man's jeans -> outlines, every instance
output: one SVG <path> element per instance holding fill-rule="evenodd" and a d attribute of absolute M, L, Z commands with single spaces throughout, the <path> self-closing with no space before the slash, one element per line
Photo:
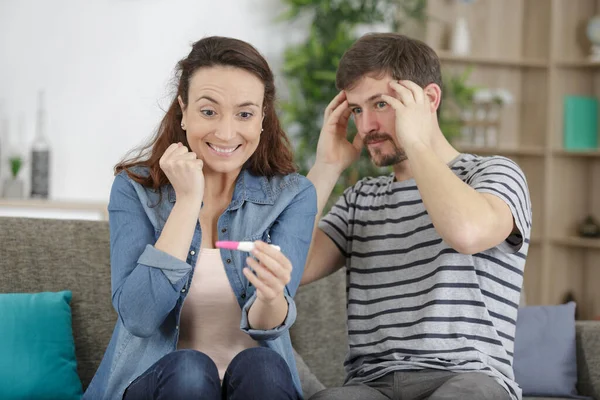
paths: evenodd
<path fill-rule="evenodd" d="M 291 374 L 287 365 L 281 356 L 269 348 L 257 347 L 242 351 L 233 359 L 226 371 L 222 385 L 215 364 L 206 354 L 193 350 L 179 350 L 166 355 L 130 384 L 124 395 L 122 400 L 168 400 L 172 399 L 185 400 L 191 399 L 214 400 L 260 400 L 267 399 L 298 400 L 298 395 L 294 387 Z"/>
<path fill-rule="evenodd" d="M 511 396 L 503 387 L 492 378 L 482 372 L 464 372 L 460 373 L 437 370 L 426 369 L 421 371 L 407 372 L 399 371 L 390 373 L 378 379 L 366 383 L 348 384 L 342 387 L 326 389 L 312 396 L 309 400 L 510 400 Z"/>

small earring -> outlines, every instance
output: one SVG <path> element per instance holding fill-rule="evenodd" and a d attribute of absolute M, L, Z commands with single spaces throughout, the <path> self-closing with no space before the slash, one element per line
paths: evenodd
<path fill-rule="evenodd" d="M 264 128 L 261 128 L 261 132 L 265 131 L 264 130 Z"/>
<path fill-rule="evenodd" d="M 184 129 L 185 129 L 185 126 L 183 122 L 181 124 L 181 128 Z"/>

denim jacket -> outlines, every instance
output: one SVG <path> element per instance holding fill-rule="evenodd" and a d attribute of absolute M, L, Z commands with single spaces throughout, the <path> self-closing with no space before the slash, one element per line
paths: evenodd
<path fill-rule="evenodd" d="M 112 302 L 118 317 L 110 342 L 98 370 L 83 396 L 83 400 L 120 399 L 129 384 L 165 355 L 176 350 L 178 338 L 181 309 L 191 283 L 202 237 L 200 226 L 197 221 L 186 263 L 153 247 L 176 201 L 172 185 L 161 187 L 162 199 L 158 192 L 140 185 L 121 172 L 114 180 L 109 202 Z M 311 239 L 316 212 L 316 191 L 308 179 L 297 174 L 269 178 L 255 176 L 243 169 L 237 178 L 231 203 L 218 219 L 218 240 L 250 241 L 259 240 L 279 245 L 293 267 L 292 276 L 284 294 L 288 304 L 288 313 L 282 325 L 271 330 L 254 330 L 248 324 L 248 310 L 256 298 L 255 290 L 242 273 L 248 253 L 221 249 L 221 255 L 230 284 L 242 310 L 241 328 L 262 346 L 272 349 L 282 356 L 289 366 L 298 395 L 302 398 L 301 386 L 288 330 L 296 319 L 296 308 L 293 298 L 301 280 Z"/>

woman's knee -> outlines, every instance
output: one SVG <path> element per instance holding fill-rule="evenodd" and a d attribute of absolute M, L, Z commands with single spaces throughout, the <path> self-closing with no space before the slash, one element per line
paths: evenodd
<path fill-rule="evenodd" d="M 210 357 L 203 353 L 195 350 L 186 349 L 184 350 L 178 350 L 170 353 L 164 357 L 164 368 L 175 369 L 179 371 L 192 371 L 196 375 L 203 373 L 207 373 L 212 374 L 213 372 L 219 374 L 215 363 Z"/>
<path fill-rule="evenodd" d="M 237 369 L 238 369 L 257 375 L 263 375 L 267 373 L 275 374 L 279 371 L 283 371 L 289 375 L 290 373 L 286 362 L 278 353 L 268 348 L 262 347 L 256 347 L 247 349 L 237 354 L 230 363 L 229 368 L 232 372 Z"/>
<path fill-rule="evenodd" d="M 273 350 L 261 347 L 257 347 L 241 351 L 231 362 L 225 374 L 223 387 L 228 398 L 237 399 L 298 399 L 289 367 L 283 358 Z"/>
<path fill-rule="evenodd" d="M 246 380 L 261 384 L 268 386 L 273 383 L 277 382 L 281 383 L 288 382 L 293 385 L 290 369 L 284 359 L 276 351 L 263 347 L 255 347 L 240 352 L 231 362 L 226 373 L 230 378 L 237 381 Z"/>
<path fill-rule="evenodd" d="M 198 351 L 185 349 L 172 352 L 163 358 L 161 378 L 162 385 L 170 387 L 177 391 L 182 398 L 185 398 L 186 393 L 201 393 L 219 390 L 220 386 L 220 381 L 217 368 L 213 360 L 205 354 Z"/>

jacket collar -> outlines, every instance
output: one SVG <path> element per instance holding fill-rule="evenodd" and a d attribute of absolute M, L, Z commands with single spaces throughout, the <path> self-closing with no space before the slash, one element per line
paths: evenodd
<path fill-rule="evenodd" d="M 236 180 L 232 201 L 227 209 L 234 210 L 240 207 L 245 200 L 256 204 L 274 204 L 274 198 L 271 186 L 268 179 L 263 176 L 256 176 L 252 174 L 246 169 L 242 169 Z M 176 195 L 175 191 L 171 185 L 168 185 L 168 202 L 175 203 L 176 199 Z"/>

